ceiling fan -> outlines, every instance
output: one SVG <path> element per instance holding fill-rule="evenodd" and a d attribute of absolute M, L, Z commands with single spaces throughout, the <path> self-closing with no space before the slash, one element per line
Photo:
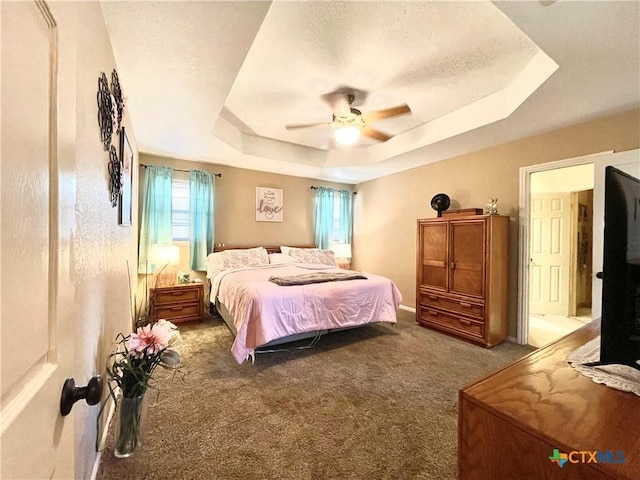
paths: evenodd
<path fill-rule="evenodd" d="M 389 140 L 392 136 L 370 127 L 371 123 L 388 118 L 411 113 L 409 106 L 404 104 L 363 114 L 360 110 L 352 106 L 356 97 L 356 93 L 365 93 L 344 88 L 321 96 L 333 109 L 332 121 L 307 124 L 296 124 L 284 126 L 288 130 L 316 127 L 330 127 L 334 129 L 334 135 L 339 144 L 350 145 L 356 142 L 360 135 L 366 136 L 382 142 Z"/>

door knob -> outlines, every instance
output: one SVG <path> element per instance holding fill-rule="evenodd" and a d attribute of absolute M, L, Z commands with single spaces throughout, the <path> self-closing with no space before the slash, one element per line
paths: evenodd
<path fill-rule="evenodd" d="M 67 378 L 64 383 L 62 390 L 60 405 L 60 411 L 62 416 L 65 416 L 69 414 L 74 403 L 81 399 L 85 399 L 88 405 L 94 405 L 98 403 L 102 397 L 103 387 L 103 381 L 102 377 L 98 375 L 91 378 L 86 387 L 76 387 L 74 378 Z"/>

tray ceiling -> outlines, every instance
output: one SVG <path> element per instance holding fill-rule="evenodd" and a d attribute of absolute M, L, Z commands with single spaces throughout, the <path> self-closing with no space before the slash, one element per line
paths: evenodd
<path fill-rule="evenodd" d="M 640 103 L 638 2 L 351 2 L 150 2 L 102 2 L 136 141 L 142 152 L 275 172 L 354 183 L 575 122 L 635 106 Z M 384 143 L 363 137 L 352 147 L 337 146 L 329 126 L 289 130 L 284 125 L 331 121 L 332 110 L 322 96 L 344 86 L 358 90 L 353 106 L 365 113 L 406 103 L 413 113 L 376 122 L 371 127 L 394 137 Z M 600 64 L 615 65 L 619 89 L 606 88 Z M 537 118 L 554 100 L 569 109 Z M 583 55 L 594 55 L 591 72 Z M 616 57 L 621 63 L 604 58 L 605 54 Z"/>

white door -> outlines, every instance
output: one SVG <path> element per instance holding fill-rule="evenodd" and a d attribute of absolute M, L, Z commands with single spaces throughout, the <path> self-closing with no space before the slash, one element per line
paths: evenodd
<path fill-rule="evenodd" d="M 604 208 L 604 189 L 605 167 L 611 165 L 637 178 L 640 178 L 640 149 L 600 156 L 595 158 L 594 182 L 593 205 L 593 258 L 592 309 L 592 318 L 599 318 L 601 314 L 602 298 L 602 281 L 596 278 L 595 274 L 602 271 L 603 263 Z"/>
<path fill-rule="evenodd" d="M 2 101 L 0 229 L 1 247 L 1 307 L 0 311 L 1 351 L 0 478 L 15 479 L 73 478 L 74 449 L 72 416 L 62 417 L 59 412 L 60 395 L 64 379 L 72 374 L 73 344 L 73 286 L 70 273 L 73 224 L 69 220 L 74 207 L 60 192 L 69 188 L 58 188 L 57 121 L 57 27 L 44 2 L 4 2 L 0 4 L 1 37 L 1 93 Z M 74 182 L 73 173 L 64 176 L 64 182 Z"/>
<path fill-rule="evenodd" d="M 529 310 L 530 314 L 538 314 L 567 316 L 569 312 L 569 286 L 571 255 L 571 240 L 570 236 L 571 214 L 571 193 L 536 193 L 531 195 L 530 232 L 530 297 Z"/>

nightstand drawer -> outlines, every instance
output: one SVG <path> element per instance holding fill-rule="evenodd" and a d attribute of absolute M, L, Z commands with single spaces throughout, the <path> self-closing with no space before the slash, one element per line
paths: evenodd
<path fill-rule="evenodd" d="M 189 287 L 182 287 L 167 289 L 166 291 L 158 289 L 155 293 L 154 300 L 155 305 L 166 304 L 172 304 L 178 302 L 199 301 L 202 288 L 199 286 L 193 288 Z"/>
<path fill-rule="evenodd" d="M 191 317 L 194 319 L 201 319 L 200 303 L 193 303 L 189 303 L 170 305 L 157 305 L 155 306 L 153 315 L 155 319 L 165 319 L 170 321 L 173 319 L 177 319 L 185 321 L 188 319 L 184 317 Z"/>

